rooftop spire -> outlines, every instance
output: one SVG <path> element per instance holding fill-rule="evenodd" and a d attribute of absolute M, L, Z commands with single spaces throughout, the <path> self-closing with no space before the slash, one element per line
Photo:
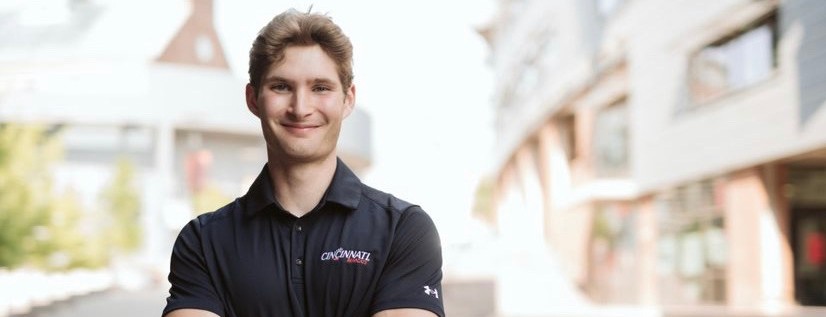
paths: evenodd
<path fill-rule="evenodd" d="M 213 0 L 191 0 L 192 12 L 185 22 L 163 51 L 156 61 L 160 62 L 203 66 L 230 69 L 213 23 Z"/>

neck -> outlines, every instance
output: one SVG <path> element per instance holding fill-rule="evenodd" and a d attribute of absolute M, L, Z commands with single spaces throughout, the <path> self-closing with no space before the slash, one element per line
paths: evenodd
<path fill-rule="evenodd" d="M 334 155 L 318 161 L 296 163 L 270 158 L 268 162 L 268 169 L 275 192 L 274 197 L 285 210 L 297 217 L 301 217 L 311 211 L 319 202 L 330 185 L 335 172 L 337 161 Z"/>

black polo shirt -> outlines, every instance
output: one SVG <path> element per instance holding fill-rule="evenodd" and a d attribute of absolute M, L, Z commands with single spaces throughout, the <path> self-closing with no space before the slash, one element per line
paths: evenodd
<path fill-rule="evenodd" d="M 339 160 L 332 182 L 319 204 L 300 219 L 288 213 L 274 199 L 272 185 L 266 165 L 245 195 L 218 210 L 198 216 L 182 229 L 173 248 L 169 278 L 172 285 L 164 314 L 176 309 L 191 308 L 207 310 L 222 316 L 369 316 L 382 310 L 398 308 L 420 308 L 444 316 L 441 287 L 442 261 L 439 236 L 432 220 L 421 208 L 364 185 L 343 162 Z"/>

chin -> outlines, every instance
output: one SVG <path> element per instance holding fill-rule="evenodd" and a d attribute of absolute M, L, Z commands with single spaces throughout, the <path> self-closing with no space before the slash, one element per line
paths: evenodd
<path fill-rule="evenodd" d="M 314 152 L 294 151 L 289 151 L 284 154 L 284 158 L 290 161 L 297 162 L 307 163 L 312 162 L 317 162 L 322 161 L 330 157 L 329 153 L 326 154 L 313 151 Z"/>
<path fill-rule="evenodd" d="M 320 144 L 317 142 L 292 142 L 288 143 L 284 142 L 279 144 L 272 144 L 270 148 L 278 159 L 285 161 L 302 163 L 323 161 L 331 157 L 335 157 L 335 147 L 325 143 Z"/>

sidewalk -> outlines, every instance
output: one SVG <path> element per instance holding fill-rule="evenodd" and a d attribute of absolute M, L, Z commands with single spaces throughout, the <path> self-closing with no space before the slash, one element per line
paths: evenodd
<path fill-rule="evenodd" d="M 47 306 L 41 306 L 35 307 L 25 314 L 11 315 L 11 317 L 74 317 L 79 316 L 90 317 L 107 316 L 130 317 L 160 316 L 165 303 L 166 290 L 158 288 L 131 291 L 112 289 L 77 297 L 62 301 L 55 302 Z"/>
<path fill-rule="evenodd" d="M 500 309 L 497 305 L 497 286 L 492 277 L 484 278 L 483 277 L 462 279 L 448 279 L 443 284 L 445 310 L 449 317 L 770 317 L 826 317 L 826 307 L 796 306 L 765 308 L 756 307 L 736 308 L 724 306 L 673 306 L 667 307 L 626 305 L 566 304 L 551 299 L 532 304 L 532 306 L 546 306 L 541 309 L 524 309 L 535 313 L 523 314 L 499 314 Z M 530 288 L 525 292 L 532 292 Z"/>
<path fill-rule="evenodd" d="M 765 308 L 762 309 L 758 307 L 750 308 L 734 308 L 723 306 L 692 306 L 688 307 L 668 307 L 664 309 L 664 317 L 713 317 L 717 316 L 738 317 L 761 317 L 765 316 L 778 317 L 821 317 L 826 316 L 826 307 L 800 306 Z"/>
<path fill-rule="evenodd" d="M 0 269 L 0 317 L 12 315 L 27 314 L 33 307 L 44 306 L 49 306 L 53 303 L 68 301 L 73 298 L 83 296 L 111 288 L 114 284 L 115 278 L 113 273 L 109 270 L 104 269 L 96 270 L 87 270 L 81 269 L 64 272 L 46 272 L 28 269 L 10 270 Z"/>

